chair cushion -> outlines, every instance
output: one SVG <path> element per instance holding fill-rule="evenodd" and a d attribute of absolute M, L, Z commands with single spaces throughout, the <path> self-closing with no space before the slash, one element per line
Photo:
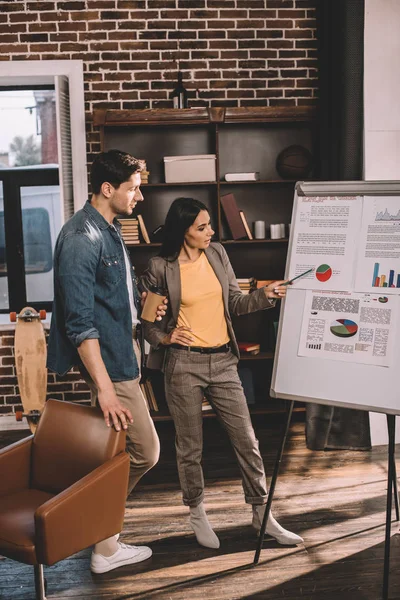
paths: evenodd
<path fill-rule="evenodd" d="M 37 564 L 35 548 L 35 524 L 34 517 L 36 509 L 54 496 L 53 494 L 33 489 L 24 489 L 6 496 L 0 497 L 0 554 L 21 562 L 29 564 Z"/>

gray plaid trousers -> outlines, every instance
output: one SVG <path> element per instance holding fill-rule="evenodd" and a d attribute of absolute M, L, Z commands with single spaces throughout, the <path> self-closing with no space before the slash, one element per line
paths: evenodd
<path fill-rule="evenodd" d="M 195 353 L 188 350 L 168 348 L 164 370 L 166 397 L 169 409 L 174 421 L 176 432 L 176 449 L 178 469 L 184 504 L 193 507 L 201 503 L 204 496 L 204 479 L 201 464 L 203 440 L 202 427 L 202 402 L 204 395 L 213 407 L 226 430 L 234 449 L 242 475 L 242 482 L 246 502 L 250 504 L 265 504 L 267 500 L 267 491 L 263 461 L 260 454 L 258 441 L 255 436 L 246 400 L 237 370 L 237 357 L 230 351 L 224 353 L 208 354 Z"/>

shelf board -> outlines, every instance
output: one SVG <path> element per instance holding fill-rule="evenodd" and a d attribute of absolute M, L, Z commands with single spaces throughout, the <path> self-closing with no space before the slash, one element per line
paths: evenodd
<path fill-rule="evenodd" d="M 282 238 L 280 239 L 270 239 L 238 240 L 212 240 L 213 242 L 217 242 L 223 245 L 246 244 L 255 244 L 262 243 L 260 244 L 269 243 L 288 243 L 289 240 L 286 238 Z M 126 243 L 127 247 L 132 248 L 142 248 L 161 247 L 162 244 L 159 242 L 155 242 L 148 244 L 149 243 L 132 244 Z"/>
<path fill-rule="evenodd" d="M 249 185 L 271 184 L 286 184 L 295 185 L 297 182 L 297 180 L 271 179 L 269 180 L 244 181 L 235 181 L 231 182 L 225 181 L 220 181 L 220 185 L 224 186 L 235 185 L 241 185 L 246 184 L 244 185 L 251 184 Z"/>
<path fill-rule="evenodd" d="M 282 401 L 282 406 L 276 406 L 276 399 L 266 398 L 264 407 L 261 403 L 248 405 L 249 409 L 251 415 L 282 414 L 287 413 L 284 403 L 286 401 Z M 160 422 L 171 421 L 172 419 L 171 415 L 165 411 L 151 411 L 150 413 L 154 422 Z M 203 418 L 214 418 L 217 416 L 213 409 L 202 411 Z M 295 406 L 292 412 L 304 412 L 304 407 L 300 406 Z M 271 406 L 267 405 L 269 400 L 275 403 Z"/>
<path fill-rule="evenodd" d="M 141 189 L 148 188 L 172 187 L 193 186 L 216 186 L 218 182 L 215 181 L 211 182 L 187 182 L 165 183 L 141 183 Z"/>
<path fill-rule="evenodd" d="M 245 354 L 241 354 L 240 357 L 240 361 L 257 360 L 272 360 L 274 357 L 274 352 L 269 351 L 271 352 L 260 352 L 257 354 L 250 354 L 252 353 Z"/>
<path fill-rule="evenodd" d="M 251 240 L 247 239 L 239 240 L 222 240 L 219 242 L 223 245 L 244 244 L 255 244 L 262 243 L 260 244 L 269 243 L 288 243 L 288 238 L 280 238 L 278 239 L 255 239 Z"/>
<path fill-rule="evenodd" d="M 134 244 L 126 243 L 126 246 L 129 248 L 146 248 L 157 247 L 161 247 L 161 243 L 144 243 Z"/>

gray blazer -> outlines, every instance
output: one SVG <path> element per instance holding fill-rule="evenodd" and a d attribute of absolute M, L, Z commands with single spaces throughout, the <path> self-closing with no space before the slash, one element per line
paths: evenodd
<path fill-rule="evenodd" d="M 181 286 L 179 260 L 169 261 L 162 257 L 157 256 L 150 259 L 148 266 L 141 279 L 144 288 L 148 289 L 151 284 L 168 289 L 168 308 L 167 313 L 163 319 L 152 323 L 142 320 L 144 336 L 151 346 L 150 352 L 147 363 L 148 367 L 154 369 L 162 369 L 167 346 L 162 345 L 161 341 L 170 331 L 176 327 L 181 303 Z M 237 282 L 234 272 L 224 247 L 218 243 L 212 243 L 205 251 L 208 260 L 221 284 L 224 304 L 224 311 L 233 353 L 239 358 L 239 351 L 232 324 L 231 315 L 239 316 L 260 310 L 270 308 L 275 305 L 275 301 L 267 298 L 263 288 L 246 295 L 242 294 Z"/>

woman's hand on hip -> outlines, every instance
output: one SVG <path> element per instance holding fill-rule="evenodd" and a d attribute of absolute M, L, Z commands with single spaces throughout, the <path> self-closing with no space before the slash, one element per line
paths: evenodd
<path fill-rule="evenodd" d="M 192 336 L 190 335 L 191 329 L 185 326 L 181 326 L 174 329 L 162 340 L 162 344 L 165 345 L 178 344 L 186 346 L 190 346 L 192 344 L 193 340 Z"/>
<path fill-rule="evenodd" d="M 286 280 L 280 280 L 274 282 L 268 286 L 264 287 L 265 294 L 267 298 L 272 299 L 280 299 L 286 297 L 287 288 Z M 285 283 L 286 285 L 281 285 Z"/>

